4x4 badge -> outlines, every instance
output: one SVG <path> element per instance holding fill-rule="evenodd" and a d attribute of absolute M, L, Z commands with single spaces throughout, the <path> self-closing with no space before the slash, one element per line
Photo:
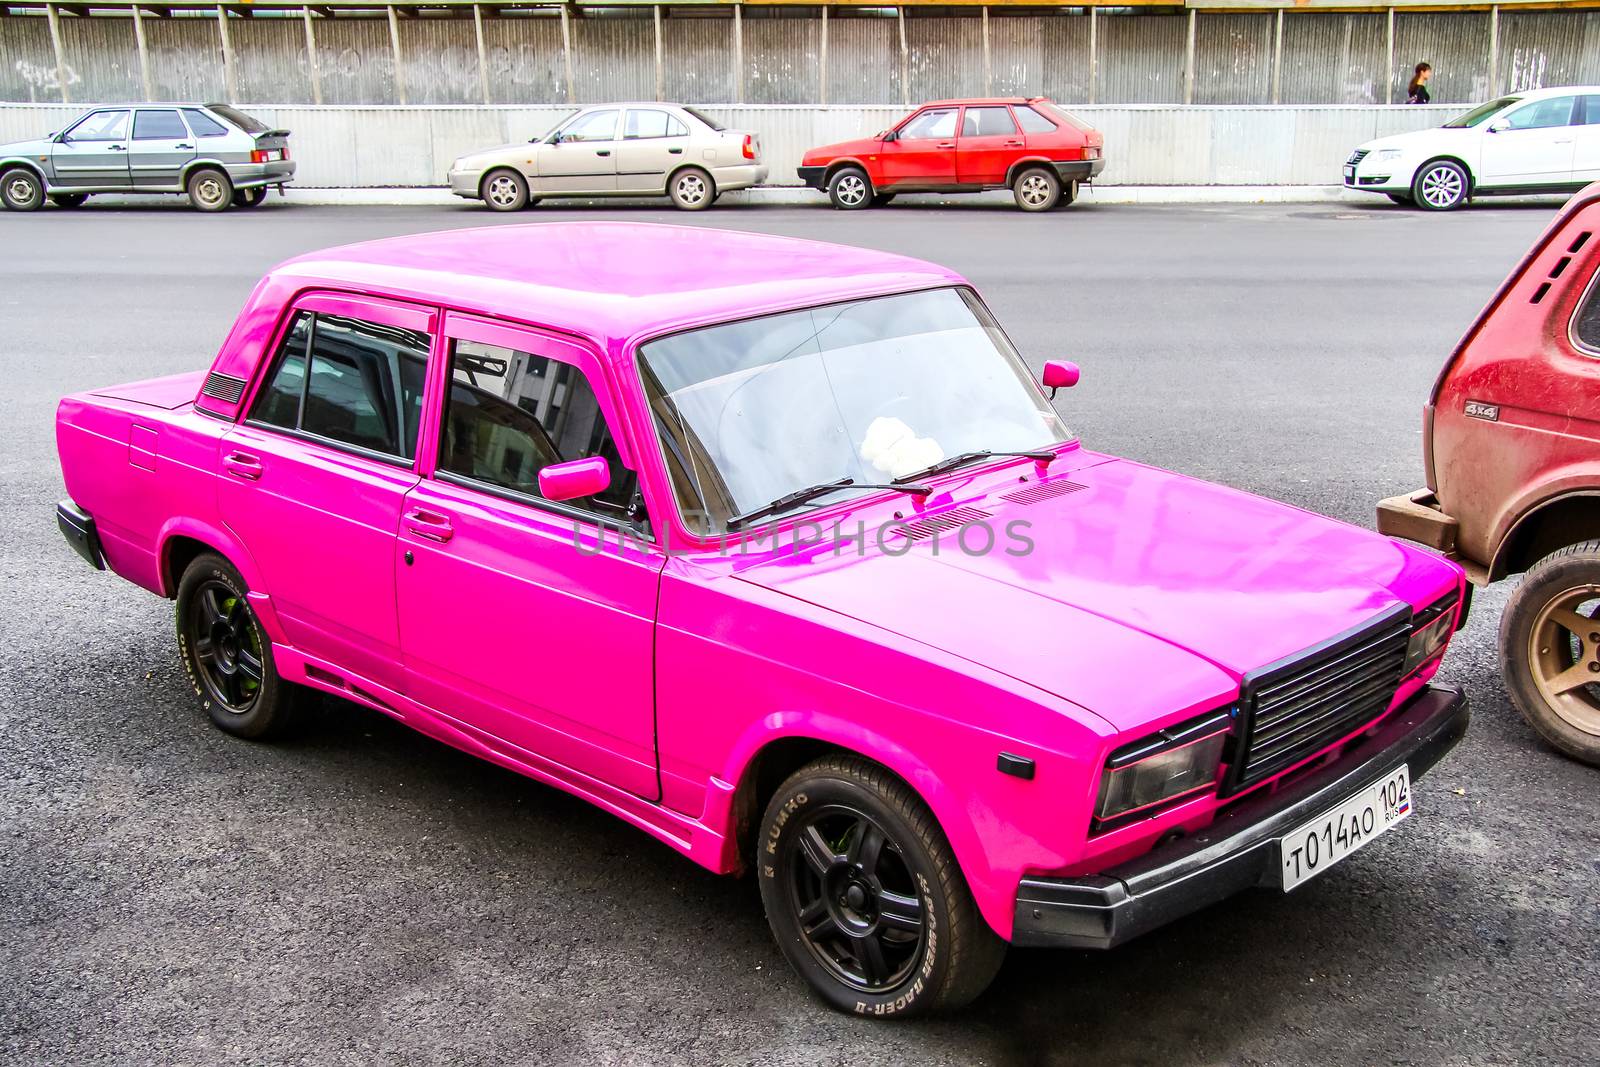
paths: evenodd
<path fill-rule="evenodd" d="M 1498 421 L 1500 409 L 1498 405 L 1469 400 L 1465 402 L 1464 410 L 1467 417 L 1476 418 L 1491 421 Z"/>

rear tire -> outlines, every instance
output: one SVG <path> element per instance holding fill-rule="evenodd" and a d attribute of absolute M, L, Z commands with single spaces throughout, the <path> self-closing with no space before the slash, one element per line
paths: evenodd
<path fill-rule="evenodd" d="M 1000 967 L 1007 947 L 981 916 L 946 838 L 926 805 L 905 783 L 880 766 L 855 756 L 837 755 L 818 760 L 792 775 L 773 795 L 762 820 L 756 865 L 764 907 L 778 944 L 793 968 L 835 1009 L 859 1015 L 907 1016 L 964 1006 L 985 990 Z"/>
<path fill-rule="evenodd" d="M 81 207 L 88 200 L 88 194 L 52 194 L 49 198 L 52 204 L 61 209 L 70 210 Z"/>
<path fill-rule="evenodd" d="M 1450 160 L 1438 160 L 1424 166 L 1415 175 L 1412 188 L 1412 196 L 1417 206 L 1428 210 L 1441 211 L 1453 210 L 1465 204 L 1469 198 L 1471 185 L 1470 176 L 1461 165 Z"/>
<path fill-rule="evenodd" d="M 1515 706 L 1533 728 L 1548 744 L 1577 760 L 1600 767 L 1600 541 L 1589 541 L 1551 553 L 1530 568 L 1504 610 L 1500 630 L 1500 655 L 1503 680 Z"/>
<path fill-rule="evenodd" d="M 235 191 L 232 198 L 233 206 L 240 208 L 252 208 L 260 205 L 266 200 L 268 193 L 268 188 L 264 186 Z"/>
<path fill-rule="evenodd" d="M 1012 184 L 1015 202 L 1020 209 L 1029 212 L 1041 212 L 1050 210 L 1057 205 L 1061 197 L 1061 182 L 1056 174 L 1042 167 L 1030 167 L 1017 174 Z"/>
<path fill-rule="evenodd" d="M 885 206 L 892 202 L 897 195 L 893 193 L 877 193 L 872 198 L 872 206 L 877 207 Z"/>
<path fill-rule="evenodd" d="M 186 188 L 191 205 L 199 211 L 211 213 L 224 211 L 232 206 L 234 193 L 231 181 L 225 173 L 214 168 L 206 167 L 195 170 L 190 174 L 186 182 Z"/>
<path fill-rule="evenodd" d="M 485 175 L 480 185 L 480 195 L 486 206 L 495 211 L 504 212 L 520 211 L 528 206 L 530 193 L 527 180 L 520 172 L 507 168 L 498 168 Z"/>
<path fill-rule="evenodd" d="M 714 181 L 708 173 L 698 167 L 685 167 L 672 175 L 668 187 L 668 193 L 674 205 L 681 210 L 697 211 L 706 209 L 714 203 L 717 196 Z"/>
<path fill-rule="evenodd" d="M 828 194 L 833 205 L 839 210 L 859 210 L 873 206 L 875 196 L 870 179 L 864 170 L 854 166 L 842 168 L 833 174 L 828 183 Z"/>
<path fill-rule="evenodd" d="M 44 188 L 41 179 L 26 167 L 17 166 L 0 174 L 0 203 L 8 210 L 23 212 L 38 210 L 44 203 Z"/>

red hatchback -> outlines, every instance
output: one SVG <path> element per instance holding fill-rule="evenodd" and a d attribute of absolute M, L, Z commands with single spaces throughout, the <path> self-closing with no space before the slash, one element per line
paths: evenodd
<path fill-rule="evenodd" d="M 1080 183 L 1089 181 L 1104 168 L 1101 133 L 1042 98 L 957 100 L 927 103 L 890 129 L 877 136 L 815 148 L 807 152 L 797 173 L 807 185 L 827 192 L 836 208 L 855 209 L 884 204 L 901 192 L 970 192 L 1003 187 L 1012 189 L 1018 206 L 1025 211 L 1044 211 L 1073 201 Z"/>

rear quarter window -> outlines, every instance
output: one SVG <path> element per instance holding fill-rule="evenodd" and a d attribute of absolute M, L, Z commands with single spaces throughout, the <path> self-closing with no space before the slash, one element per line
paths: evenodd
<path fill-rule="evenodd" d="M 1572 323 L 1572 336 L 1575 343 L 1592 355 L 1600 355 L 1600 262 L 1597 262 L 1596 270 L 1588 285 L 1588 291 Z"/>
<path fill-rule="evenodd" d="M 229 132 L 226 127 L 201 110 L 190 108 L 184 110 L 184 115 L 196 137 L 209 137 L 224 136 Z"/>
<path fill-rule="evenodd" d="M 1024 106 L 1014 108 L 1016 119 L 1026 133 L 1043 133 L 1054 132 L 1057 128 L 1057 124 L 1048 117 L 1030 107 Z"/>

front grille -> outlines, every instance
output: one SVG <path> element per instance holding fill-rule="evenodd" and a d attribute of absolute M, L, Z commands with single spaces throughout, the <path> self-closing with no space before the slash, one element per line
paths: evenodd
<path fill-rule="evenodd" d="M 1358 149 L 1351 156 L 1346 164 L 1353 166 L 1358 164 L 1368 155 L 1370 150 Z"/>
<path fill-rule="evenodd" d="M 1247 676 L 1242 686 L 1240 744 L 1230 772 L 1230 791 L 1240 790 L 1287 769 L 1379 717 L 1385 711 L 1399 686 L 1411 629 L 1411 611 L 1406 605 L 1399 606 L 1348 634 Z"/>

